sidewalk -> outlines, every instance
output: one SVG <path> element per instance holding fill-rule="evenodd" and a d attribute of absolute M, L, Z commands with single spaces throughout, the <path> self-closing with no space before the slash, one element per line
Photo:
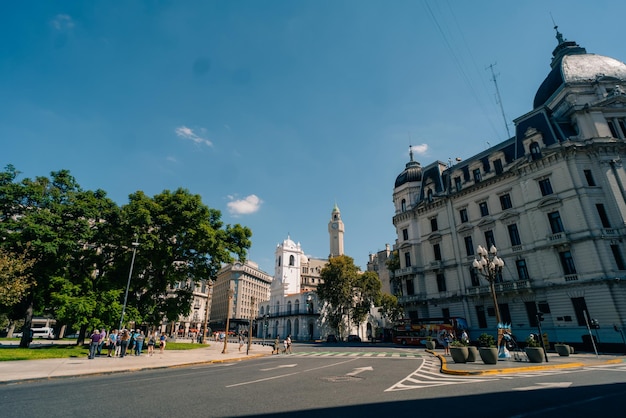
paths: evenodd
<path fill-rule="evenodd" d="M 153 357 L 144 352 L 141 356 L 128 355 L 123 358 L 110 358 L 103 356 L 90 360 L 86 357 L 53 359 L 9 361 L 0 362 L 0 385 L 28 381 L 45 380 L 55 378 L 64 378 L 85 375 L 97 375 L 162 368 L 239 361 L 271 355 L 272 349 L 270 345 L 253 344 L 248 356 L 244 346 L 239 353 L 237 342 L 229 342 L 226 353 L 222 355 L 223 343 L 212 343 L 201 348 L 189 350 L 165 350 L 162 355 L 157 348 Z M 470 363 L 454 363 L 450 356 L 444 356 L 440 350 L 426 352 L 439 358 L 441 362 L 441 373 L 453 375 L 473 375 L 506 374 L 565 368 L 577 368 L 598 365 L 626 363 L 626 356 L 622 355 L 577 353 L 566 357 L 561 357 L 555 353 L 548 353 L 548 363 L 539 363 L 519 362 L 512 360 L 501 360 L 495 365 L 486 365 L 481 361 Z"/>
<path fill-rule="evenodd" d="M 171 350 L 165 349 L 162 355 L 157 348 L 152 356 L 148 356 L 145 351 L 141 356 L 127 355 L 123 358 L 109 358 L 105 355 L 89 360 L 87 357 L 33 360 L 7 361 L 0 362 L 0 384 L 14 383 L 24 381 L 44 380 L 54 378 L 71 377 L 81 375 L 94 375 L 173 367 L 187 365 L 217 363 L 239 361 L 271 355 L 272 347 L 268 345 L 253 344 L 247 356 L 245 345 L 239 353 L 237 343 L 229 342 L 226 353 L 222 355 L 223 343 L 212 343 L 202 348 L 187 350 Z"/>
<path fill-rule="evenodd" d="M 534 371 L 558 369 L 575 368 L 611 364 L 617 364 L 626 363 L 626 356 L 622 355 L 606 354 L 597 355 L 588 353 L 578 353 L 562 357 L 555 353 L 547 352 L 548 362 L 538 363 L 533 363 L 517 361 L 510 359 L 505 359 L 499 360 L 497 364 L 491 365 L 483 363 L 480 359 L 476 362 L 460 363 L 454 363 L 452 359 L 449 355 L 444 356 L 441 352 L 426 350 L 430 353 L 438 357 L 441 363 L 441 373 L 453 375 L 478 375 L 501 374 L 522 373 Z"/>

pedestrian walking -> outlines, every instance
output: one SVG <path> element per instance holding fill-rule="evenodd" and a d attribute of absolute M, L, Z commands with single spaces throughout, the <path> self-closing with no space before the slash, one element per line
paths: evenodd
<path fill-rule="evenodd" d="M 155 332 L 151 332 L 148 341 L 148 355 L 151 356 L 152 356 L 154 352 L 154 349 L 156 342 Z"/>
<path fill-rule="evenodd" d="M 107 333 L 105 329 L 103 328 L 100 333 L 101 334 L 101 338 L 99 342 L 99 344 L 97 348 L 97 355 L 100 356 L 101 356 L 102 352 L 102 350 L 107 340 Z"/>
<path fill-rule="evenodd" d="M 108 343 L 108 352 L 107 357 L 112 357 L 112 354 L 116 348 L 118 335 L 117 334 L 117 330 L 113 329 L 109 334 Z"/>
<path fill-rule="evenodd" d="M 274 342 L 274 346 L 273 349 L 272 354 L 279 354 L 280 344 L 280 337 L 281 336 L 277 335 Z"/>
<path fill-rule="evenodd" d="M 100 330 L 96 329 L 92 332 L 90 338 L 89 355 L 88 359 L 92 359 L 95 357 L 100 342 L 101 336 Z"/>
<path fill-rule="evenodd" d="M 145 338 L 144 332 L 140 331 L 138 335 L 135 338 L 135 354 L 136 356 L 140 356 L 141 354 Z"/>
<path fill-rule="evenodd" d="M 240 333 L 238 338 L 239 346 L 239 350 L 240 352 L 244 344 L 244 340 L 242 335 Z"/>
<path fill-rule="evenodd" d="M 125 329 L 122 334 L 121 338 L 121 342 L 120 357 L 121 358 L 125 357 L 126 353 L 127 350 L 129 345 L 130 335 L 129 331 Z"/>
<path fill-rule="evenodd" d="M 288 335 L 286 341 L 286 353 L 288 354 L 292 354 L 292 341 L 290 335 Z"/>
<path fill-rule="evenodd" d="M 159 338 L 159 343 L 160 353 L 163 354 L 166 344 L 167 338 L 165 334 L 161 334 Z"/>

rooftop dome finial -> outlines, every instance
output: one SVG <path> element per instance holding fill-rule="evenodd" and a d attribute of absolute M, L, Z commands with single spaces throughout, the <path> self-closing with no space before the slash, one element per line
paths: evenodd
<path fill-rule="evenodd" d="M 409 146 L 410 152 L 410 161 L 413 161 L 413 154 L 412 147 L 411 145 Z"/>
<path fill-rule="evenodd" d="M 554 28 L 556 32 L 556 38 L 558 42 L 559 45 L 565 42 L 565 40 L 563 36 L 558 30 L 558 25 L 555 25 Z"/>

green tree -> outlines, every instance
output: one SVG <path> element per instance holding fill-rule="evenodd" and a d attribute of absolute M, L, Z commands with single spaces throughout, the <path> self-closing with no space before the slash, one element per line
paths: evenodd
<path fill-rule="evenodd" d="M 392 293 L 393 295 L 400 296 L 402 295 L 402 287 L 399 279 L 395 275 L 396 270 L 400 269 L 400 261 L 399 257 L 398 250 L 395 250 L 391 252 L 389 257 L 386 261 L 386 266 L 389 272 L 390 281 Z"/>
<path fill-rule="evenodd" d="M 32 267 L 33 261 L 26 259 L 24 254 L 18 255 L 8 253 L 0 247 L 0 308 L 8 308 L 13 306 L 20 302 L 30 288 L 35 284 L 28 273 L 28 269 Z"/>
<path fill-rule="evenodd" d="M 317 288 L 318 297 L 324 302 L 324 314 L 331 328 L 336 330 L 339 335 L 343 334 L 340 328 L 346 317 L 350 318 L 350 323 L 359 324 L 366 319 L 371 307 L 379 302 L 381 283 L 376 273 L 372 272 L 359 273 L 359 268 L 355 266 L 354 261 L 351 257 L 343 255 L 331 258 L 320 274 L 323 281 Z"/>
<path fill-rule="evenodd" d="M 39 177 L 17 181 L 18 172 L 10 165 L 0 176 L 0 234 L 3 249 L 23 253 L 30 262 L 27 273 L 38 283 L 32 287 L 15 310 L 25 317 L 21 347 L 28 347 L 30 343 L 29 336 L 33 315 L 51 315 L 63 320 L 69 320 L 71 325 L 92 319 L 102 307 L 93 306 L 94 295 L 100 295 L 107 287 L 104 281 L 98 280 L 104 270 L 100 270 L 93 256 L 99 252 L 102 245 L 94 232 L 102 225 L 111 225 L 105 218 L 105 207 L 116 207 L 101 191 L 83 191 L 73 176 L 66 170 L 51 173 L 49 177 Z"/>
<path fill-rule="evenodd" d="M 203 205 L 200 196 L 180 188 L 173 192 L 167 190 L 151 198 L 139 191 L 131 195 L 129 204 L 122 208 L 124 229 L 127 236 L 126 242 L 131 242 L 132 236 L 137 235 L 139 246 L 136 255 L 135 270 L 138 274 L 132 278 L 128 305 L 136 308 L 144 321 L 150 324 L 159 324 L 164 317 L 173 322 L 180 315 L 187 315 L 190 311 L 194 282 L 215 278 L 223 263 L 231 263 L 236 255 L 240 261 L 245 261 L 247 250 L 251 245 L 251 230 L 238 224 L 233 226 L 224 224 L 221 220 L 221 212 Z M 122 263 L 125 268 L 130 265 L 130 261 Z"/>
<path fill-rule="evenodd" d="M 366 271 L 356 277 L 353 289 L 354 299 L 354 303 L 352 308 L 350 317 L 353 324 L 358 327 L 363 322 L 367 319 L 372 308 L 380 304 L 381 296 L 381 289 L 382 285 L 377 273 L 370 271 Z"/>
<path fill-rule="evenodd" d="M 404 312 L 402 306 L 398 305 L 398 300 L 396 296 L 384 293 L 386 294 L 382 294 L 379 310 L 383 319 L 391 321 L 393 323 L 397 322 L 399 319 L 403 318 Z"/>

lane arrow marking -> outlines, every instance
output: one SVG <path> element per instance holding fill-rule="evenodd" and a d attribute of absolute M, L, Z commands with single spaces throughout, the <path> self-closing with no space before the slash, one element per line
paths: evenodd
<path fill-rule="evenodd" d="M 288 368 L 295 367 L 298 365 L 296 364 L 289 364 L 285 365 L 280 365 L 276 367 L 268 368 L 264 369 L 260 369 L 260 371 L 267 371 L 279 369 L 284 368 Z"/>
<path fill-rule="evenodd" d="M 366 367 L 363 367 L 354 369 L 354 371 L 346 374 L 346 376 L 355 376 L 365 371 L 373 371 L 373 368 L 370 366 Z"/>
<path fill-rule="evenodd" d="M 514 390 L 521 391 L 526 391 L 542 389 L 559 388 L 566 388 L 572 385 L 572 382 L 551 382 L 549 383 L 538 383 L 537 385 L 533 386 L 522 387 L 518 388 L 514 388 Z"/>

